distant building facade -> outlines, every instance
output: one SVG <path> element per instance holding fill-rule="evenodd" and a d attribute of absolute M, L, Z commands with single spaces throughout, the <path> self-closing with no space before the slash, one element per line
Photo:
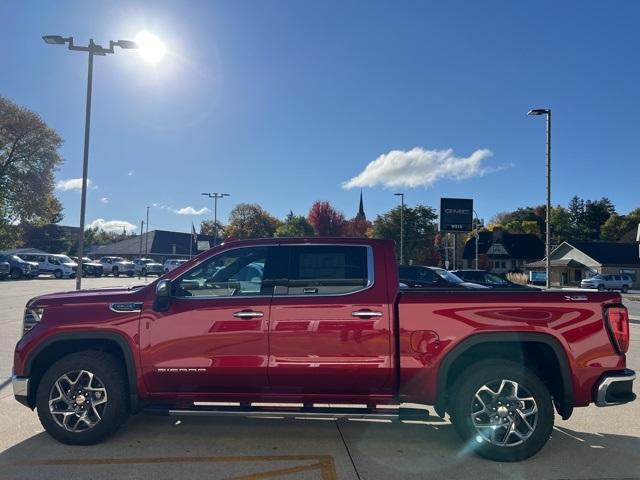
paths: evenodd
<path fill-rule="evenodd" d="M 168 259 L 175 258 L 189 258 L 189 254 L 196 255 L 202 252 L 197 249 L 198 245 L 193 240 L 193 236 L 189 233 L 160 230 L 154 230 L 147 233 L 109 244 L 91 248 L 88 254 L 91 258 L 99 258 L 103 256 L 121 256 L 127 258 L 135 258 L 141 255 L 163 262 Z M 197 239 L 201 247 L 205 246 L 214 247 L 214 237 L 207 235 L 198 235 Z"/>
<path fill-rule="evenodd" d="M 633 288 L 640 288 L 640 248 L 638 242 L 618 242 L 568 241 L 561 244 L 551 252 L 550 257 L 551 270 L 550 283 L 554 286 L 579 286 L 582 279 L 587 278 L 600 273 L 605 274 L 627 274 L 633 279 Z M 526 264 L 527 271 L 546 271 L 546 259 Z"/>
<path fill-rule="evenodd" d="M 480 232 L 478 239 L 478 254 L 482 259 L 478 268 L 483 268 L 483 260 L 485 268 L 496 273 L 504 273 L 524 270 L 527 263 L 544 258 L 544 244 L 540 238 L 533 234 L 513 234 L 500 229 L 489 232 Z M 476 239 L 473 237 L 465 243 L 463 254 L 463 269 L 475 269 Z"/>

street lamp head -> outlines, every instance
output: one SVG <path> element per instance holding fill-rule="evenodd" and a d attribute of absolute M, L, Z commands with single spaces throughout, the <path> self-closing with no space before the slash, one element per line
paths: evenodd
<path fill-rule="evenodd" d="M 123 49 L 138 49 L 139 47 L 137 43 L 133 41 L 127 40 L 119 40 L 113 43 Z"/>
<path fill-rule="evenodd" d="M 547 109 L 532 109 L 526 114 L 529 115 L 542 115 L 549 114 L 551 110 Z"/>
<path fill-rule="evenodd" d="M 65 44 L 65 43 L 68 39 L 58 35 L 46 35 L 41 38 L 48 44 Z"/>
<path fill-rule="evenodd" d="M 404 196 L 404 193 L 394 193 L 395 196 Z"/>

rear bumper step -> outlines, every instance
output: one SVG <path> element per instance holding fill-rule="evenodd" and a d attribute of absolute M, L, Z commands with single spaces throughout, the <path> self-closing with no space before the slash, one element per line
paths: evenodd
<path fill-rule="evenodd" d="M 611 406 L 624 404 L 635 400 L 636 396 L 633 392 L 633 382 L 636 378 L 636 373 L 632 370 L 626 369 L 623 371 L 606 375 L 601 379 L 597 387 L 595 403 L 600 407 Z"/>
<path fill-rule="evenodd" d="M 227 416 L 250 417 L 288 417 L 334 419 L 342 418 L 357 419 L 389 419 L 412 420 L 427 420 L 429 416 L 429 410 L 418 408 L 380 408 L 304 407 L 270 406 L 201 406 L 197 405 L 186 409 L 179 409 L 150 406 L 144 409 L 144 413 L 157 415 L 180 416 Z"/>

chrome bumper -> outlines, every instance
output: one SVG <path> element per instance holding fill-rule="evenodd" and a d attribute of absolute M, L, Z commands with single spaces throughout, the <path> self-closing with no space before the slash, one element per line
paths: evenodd
<path fill-rule="evenodd" d="M 12 377 L 12 384 L 14 396 L 17 401 L 23 404 L 28 406 L 29 386 L 29 377 L 18 377 L 14 375 Z"/>
<path fill-rule="evenodd" d="M 621 372 L 609 374 L 602 378 L 598 385 L 596 393 L 596 405 L 600 407 L 619 405 L 627 403 L 636 399 L 636 395 L 633 392 L 633 382 L 636 378 L 636 373 L 628 368 Z"/>

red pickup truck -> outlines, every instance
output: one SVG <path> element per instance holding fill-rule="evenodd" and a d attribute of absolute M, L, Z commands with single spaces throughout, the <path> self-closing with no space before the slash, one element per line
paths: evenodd
<path fill-rule="evenodd" d="M 37 411 L 44 428 L 56 439 L 67 444 L 92 444 L 112 434 L 130 413 L 142 411 L 174 415 L 278 415 L 343 417 L 388 416 L 415 418 L 428 410 L 398 408 L 404 402 L 432 405 L 439 416 L 448 415 L 464 441 L 485 458 L 504 461 L 525 459 L 543 448 L 553 429 L 554 411 L 567 420 L 575 407 L 619 405 L 636 399 L 631 387 L 636 374 L 626 368 L 625 355 L 629 345 L 629 320 L 619 294 L 556 291 L 400 289 L 393 241 L 339 238 L 239 240 L 206 251 L 147 286 L 50 294 L 29 300 L 25 310 L 24 335 L 15 349 L 13 387 L 16 400 Z M 328 404 L 353 405 L 349 407 L 321 407 Z"/>

